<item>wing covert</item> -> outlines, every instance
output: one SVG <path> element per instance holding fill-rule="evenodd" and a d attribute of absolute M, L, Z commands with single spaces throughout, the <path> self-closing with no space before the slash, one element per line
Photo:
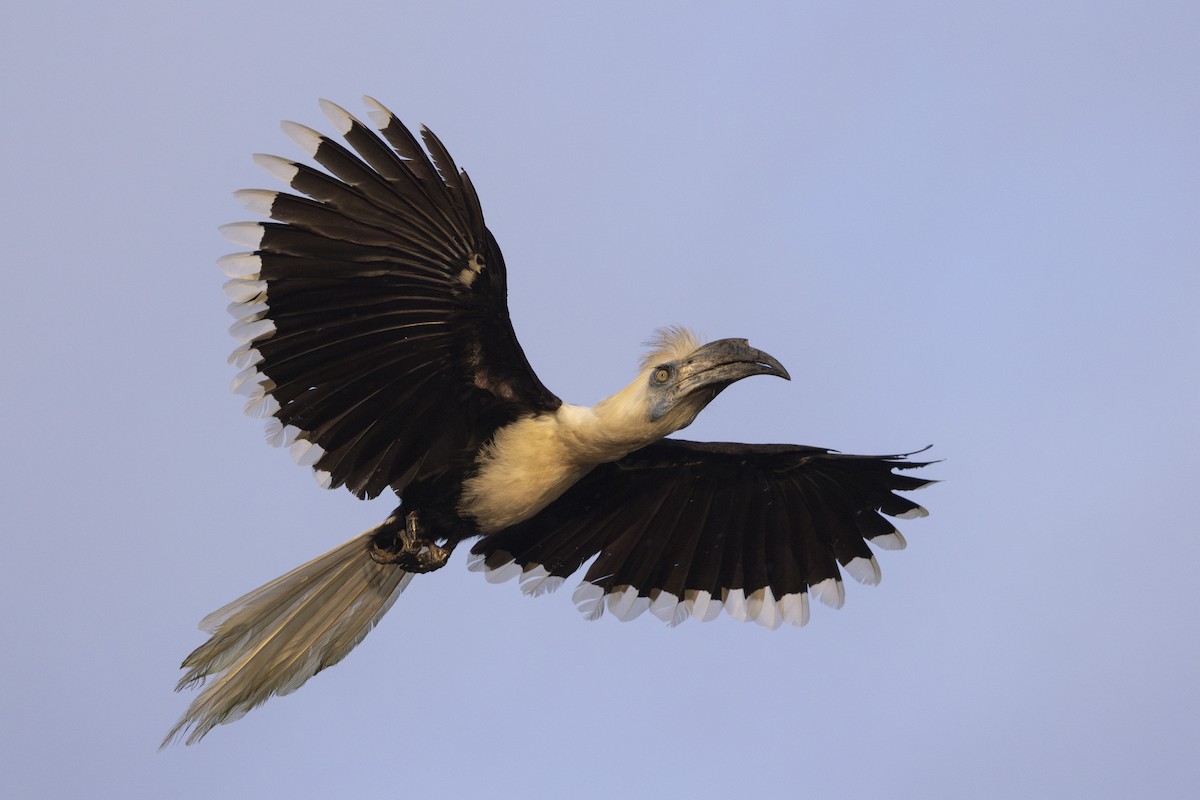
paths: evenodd
<path fill-rule="evenodd" d="M 230 238 L 252 250 L 221 258 L 236 321 L 231 331 L 242 343 L 230 359 L 244 368 L 234 382 L 234 390 L 249 397 L 248 413 L 270 417 L 268 440 L 291 447 L 298 462 L 314 466 L 326 486 L 345 486 L 359 496 L 375 496 L 388 486 L 402 490 L 431 452 L 470 448 L 478 434 L 529 411 L 552 410 L 561 403 L 535 376 L 513 332 L 507 305 L 506 269 L 500 249 L 486 226 L 475 189 L 431 131 L 421 129 L 426 149 L 389 111 L 368 98 L 383 138 L 339 107 L 324 100 L 320 106 L 352 149 L 296 123 L 283 123 L 284 131 L 324 170 L 274 156 L 258 155 L 254 160 L 296 193 L 244 189 L 235 196 L 274 222 L 236 223 L 222 228 Z"/>

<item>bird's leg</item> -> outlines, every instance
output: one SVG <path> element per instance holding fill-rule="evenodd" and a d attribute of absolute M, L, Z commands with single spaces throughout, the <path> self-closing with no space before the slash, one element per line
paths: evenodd
<path fill-rule="evenodd" d="M 440 546 L 423 531 L 418 511 L 407 512 L 402 523 L 398 514 L 391 516 L 375 530 L 370 548 L 370 555 L 377 563 L 394 565 L 409 572 L 429 572 L 446 565 L 454 545 Z"/>

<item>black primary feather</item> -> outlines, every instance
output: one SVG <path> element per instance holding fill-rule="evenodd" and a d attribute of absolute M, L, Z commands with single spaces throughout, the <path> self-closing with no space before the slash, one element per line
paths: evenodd
<path fill-rule="evenodd" d="M 384 140 L 330 102 L 322 104 L 356 152 L 295 123 L 285 127 L 330 174 L 284 160 L 260 157 L 261 163 L 307 197 L 285 193 L 243 192 L 241 197 L 277 221 L 263 224 L 254 257 L 259 270 L 234 280 L 234 292 L 249 284 L 263 288 L 243 301 L 244 325 L 269 326 L 248 340 L 239 356 L 251 362 L 241 379 L 256 408 L 265 408 L 285 432 L 279 439 L 311 443 L 299 447 L 333 487 L 343 485 L 359 496 L 373 497 L 389 486 L 401 491 L 430 451 L 460 449 L 523 414 L 556 409 L 561 402 L 538 381 L 514 335 L 508 313 L 505 267 L 499 247 L 486 227 L 474 189 L 459 173 L 440 142 L 430 133 L 425 140 L 439 162 L 436 167 L 405 127 L 388 114 Z"/>

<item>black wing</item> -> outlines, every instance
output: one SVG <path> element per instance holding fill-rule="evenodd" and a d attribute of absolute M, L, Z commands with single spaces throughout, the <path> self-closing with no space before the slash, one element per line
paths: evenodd
<path fill-rule="evenodd" d="M 538 381 L 516 339 L 507 309 L 506 272 L 500 249 L 485 226 L 476 191 L 432 132 L 421 129 L 428 156 L 414 137 L 390 112 L 368 98 L 371 114 L 387 142 L 335 104 L 322 101 L 322 108 L 356 153 L 303 126 L 284 122 L 284 129 L 326 172 L 273 156 L 255 156 L 260 165 L 305 196 L 257 190 L 239 191 L 238 198 L 276 223 L 236 223 L 223 229 L 232 240 L 255 249 L 220 260 L 233 279 L 225 285 L 238 321 L 231 330 L 243 343 L 230 359 L 245 367 L 234 387 L 251 398 L 247 411 L 272 418 L 269 440 L 290 446 L 299 463 L 313 465 L 327 486 L 345 485 L 358 496 L 375 496 L 388 486 L 401 490 L 433 455 L 435 461 L 474 449 L 473 438 L 530 410 L 554 410 L 561 402 Z"/>
<path fill-rule="evenodd" d="M 594 470 L 534 518 L 479 540 L 471 567 L 496 582 L 520 575 L 523 590 L 533 595 L 554 588 L 598 553 L 574 599 L 588 618 L 599 618 L 605 607 L 624 620 L 648 610 L 674 625 L 692 616 L 708 621 L 723 608 L 733 617 L 775 627 L 785 621 L 802 626 L 809 620 L 808 590 L 824 602 L 839 608 L 844 598 L 839 565 L 862 583 L 877 583 L 881 573 L 867 541 L 885 549 L 902 549 L 905 539 L 883 515 L 906 518 L 926 515 L 924 508 L 894 492 L 917 489 L 934 482 L 894 472 L 928 465 L 906 460 L 907 455 L 857 456 L 806 446 L 703 443 L 666 439 Z"/>

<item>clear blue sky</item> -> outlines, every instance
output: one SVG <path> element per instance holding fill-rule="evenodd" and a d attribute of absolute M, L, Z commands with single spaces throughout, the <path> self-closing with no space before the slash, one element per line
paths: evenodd
<path fill-rule="evenodd" d="M 0 34 L 6 292 L 0 330 L 5 368 L 0 724 L 0 794 L 7 798 L 419 797 L 1185 797 L 1197 786 L 1200 640 L 1196 455 L 1200 442 L 1200 6 L 1193 2 L 955 3 L 45 3 L 13 3 Z M 239 410 L 217 257 L 232 250 L 215 228 L 246 216 L 229 192 L 273 185 L 249 154 L 299 155 L 276 125 L 284 117 L 326 129 L 318 96 L 360 112 L 363 92 L 438 133 L 472 177 L 509 265 L 512 317 L 532 363 L 555 393 L 590 404 L 631 379 L 645 338 L 662 324 L 689 324 L 707 338 L 745 336 L 788 366 L 794 381 L 747 380 L 723 395 L 687 433 L 691 438 L 800 442 L 856 452 L 892 452 L 934 444 L 942 483 L 918 496 L 933 516 L 903 525 L 910 549 L 881 555 L 882 586 L 848 585 L 845 609 L 815 608 L 808 628 L 767 631 L 727 619 L 668 630 L 655 620 L 582 622 L 565 590 L 535 600 L 466 572 L 461 552 L 447 570 L 416 580 L 377 629 L 344 663 L 191 748 L 155 749 L 190 698 L 172 694 L 179 660 L 203 640 L 194 623 L 220 605 L 381 520 L 393 506 L 322 491 Z"/>

